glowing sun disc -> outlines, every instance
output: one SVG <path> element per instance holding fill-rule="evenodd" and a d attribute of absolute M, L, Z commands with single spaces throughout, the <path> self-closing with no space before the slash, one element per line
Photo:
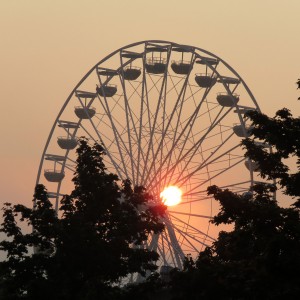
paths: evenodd
<path fill-rule="evenodd" d="M 160 194 L 160 198 L 162 198 L 162 202 L 166 205 L 169 206 L 173 206 L 179 204 L 181 201 L 182 192 L 178 187 L 174 186 L 167 186 Z"/>

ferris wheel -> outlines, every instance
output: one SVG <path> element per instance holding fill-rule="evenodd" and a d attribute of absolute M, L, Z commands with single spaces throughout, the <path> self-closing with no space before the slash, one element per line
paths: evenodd
<path fill-rule="evenodd" d="M 44 183 L 49 188 L 49 197 L 54 199 L 57 210 L 59 197 L 72 189 L 71 179 L 75 170 L 75 150 L 78 137 L 84 136 L 92 142 L 101 143 L 106 151 L 105 164 L 109 171 L 118 175 L 120 179 L 130 179 L 134 185 L 142 185 L 159 201 L 164 201 L 169 206 L 162 220 L 165 225 L 165 232 L 151 236 L 145 245 L 148 249 L 157 251 L 160 256 L 159 266 L 163 269 L 174 267 L 181 269 L 184 256 L 188 254 L 196 256 L 203 247 L 211 244 L 216 236 L 216 232 L 209 230 L 211 217 L 218 211 L 218 206 L 211 197 L 207 196 L 206 188 L 213 184 L 244 194 L 255 181 L 262 180 L 257 178 L 258 165 L 246 158 L 240 146 L 241 139 L 248 136 L 251 129 L 246 112 L 254 110 L 259 111 L 259 107 L 253 95 L 239 74 L 223 60 L 210 52 L 193 46 L 182 45 L 165 41 L 142 41 L 121 48 L 111 53 L 94 66 L 78 83 L 64 103 L 53 124 L 42 155 L 36 183 Z M 177 206 L 173 200 L 166 202 L 177 196 Z"/>

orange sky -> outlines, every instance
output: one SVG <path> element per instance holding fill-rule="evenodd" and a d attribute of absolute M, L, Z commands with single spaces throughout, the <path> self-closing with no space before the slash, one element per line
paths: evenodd
<path fill-rule="evenodd" d="M 95 0 L 80 1 L 74 0 L 26 0 L 3 0 L 0 4 L 0 30 L 1 44 L 0 67 L 1 97 L 1 164 L 0 205 L 5 202 L 22 203 L 30 206 L 40 157 L 47 137 L 54 120 L 67 96 L 85 73 L 102 58 L 118 48 L 137 41 L 150 39 L 165 40 L 200 47 L 217 55 L 230 64 L 244 79 L 256 98 L 263 112 L 273 114 L 276 110 L 285 106 L 291 109 L 296 117 L 300 114 L 300 103 L 296 100 L 299 96 L 295 83 L 300 76 L 300 35 L 300 0 L 279 1 L 275 0 L 240 0 L 216 1 L 188 0 L 179 2 L 167 0 L 154 0 L 150 2 L 138 0 L 111 1 Z"/>

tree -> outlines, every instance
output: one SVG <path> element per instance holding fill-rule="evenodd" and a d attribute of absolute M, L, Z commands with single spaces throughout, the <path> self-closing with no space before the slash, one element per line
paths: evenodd
<path fill-rule="evenodd" d="M 244 140 L 242 143 L 246 149 L 245 155 L 251 159 L 258 162 L 260 167 L 260 175 L 264 178 L 271 180 L 275 180 L 283 190 L 285 194 L 298 200 L 293 204 L 300 208 L 300 118 L 293 118 L 289 110 L 285 109 L 281 109 L 276 114 L 274 118 L 270 118 L 266 115 L 255 112 L 249 112 L 248 114 L 253 123 L 252 133 L 255 137 L 260 139 L 264 143 L 272 146 L 273 151 L 270 153 L 262 147 L 257 145 L 254 140 L 249 138 Z M 296 157 L 296 172 L 292 173 L 291 174 L 289 166 L 285 163 L 286 158 Z"/>
<path fill-rule="evenodd" d="M 217 240 L 200 254 L 195 263 L 187 258 L 185 271 L 176 273 L 172 281 L 172 291 L 175 299 L 295 299 L 299 297 L 300 289 L 300 278 L 299 274 L 300 264 L 300 118 L 293 118 L 290 112 L 286 109 L 280 109 L 273 118 L 257 112 L 249 112 L 248 115 L 252 121 L 252 137 L 244 140 L 242 143 L 246 150 L 245 155 L 259 164 L 261 177 L 271 180 L 275 180 L 284 193 L 296 201 L 287 208 L 280 207 L 272 195 L 277 188 L 274 184 L 258 184 L 253 187 L 250 194 L 238 195 L 227 189 L 223 190 L 216 186 L 208 187 L 208 194 L 213 196 L 220 204 L 222 210 L 211 220 L 215 225 L 226 224 L 233 224 L 233 230 L 229 232 L 221 231 Z M 292 157 L 296 158 L 295 170 L 291 171 L 286 160 Z M 266 143 L 272 147 L 271 154 L 261 145 Z M 257 137 L 262 143 L 260 144 L 254 142 Z"/>
<path fill-rule="evenodd" d="M 118 177 L 112 173 L 108 173 L 103 162 L 104 149 L 99 145 L 89 146 L 86 140 L 82 139 L 77 150 L 78 155 L 75 176 L 73 180 L 75 187 L 74 191 L 69 195 L 64 196 L 61 202 L 60 219 L 56 214 L 49 200 L 44 186 L 38 185 L 35 191 L 35 205 L 34 209 L 27 208 L 21 205 L 4 204 L 4 221 L 0 229 L 11 239 L 0 242 L 0 249 L 6 251 L 8 259 L 0 264 L 0 274 L 6 299 L 98 299 L 108 299 L 117 298 L 121 291 L 116 287 L 119 280 L 131 273 L 137 272 L 143 275 L 156 269 L 155 262 L 158 258 L 158 254 L 141 247 L 151 233 L 157 233 L 163 231 L 163 225 L 160 221 L 160 215 L 164 213 L 165 207 L 154 202 L 150 194 L 142 187 L 132 188 L 129 180 L 125 180 L 121 188 L 117 183 Z M 33 227 L 33 232 L 25 235 L 17 224 L 17 216 L 29 226 Z M 29 253 L 29 247 L 37 247 L 35 253 Z"/>

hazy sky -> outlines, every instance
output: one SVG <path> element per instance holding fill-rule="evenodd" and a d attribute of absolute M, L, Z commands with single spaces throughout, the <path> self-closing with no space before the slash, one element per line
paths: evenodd
<path fill-rule="evenodd" d="M 275 0 L 212 0 L 208 1 L 196 0 L 175 1 L 163 0 L 144 1 L 140 0 L 87 0 L 83 1 L 73 0 L 0 0 L 0 36 L 1 40 L 0 71 L 1 97 L 1 161 L 0 206 L 4 202 L 21 202 L 30 206 L 39 162 L 46 139 L 55 118 L 63 103 L 73 88 L 85 73 L 102 58 L 114 50 L 128 44 L 142 40 L 152 39 L 165 40 L 199 47 L 207 50 L 219 56 L 231 65 L 247 83 L 257 100 L 263 112 L 273 114 L 278 108 L 289 107 L 297 117 L 300 111 L 300 102 L 295 100 L 300 96 L 296 89 L 295 81 L 300 77 L 300 0 L 279 1 Z"/>

